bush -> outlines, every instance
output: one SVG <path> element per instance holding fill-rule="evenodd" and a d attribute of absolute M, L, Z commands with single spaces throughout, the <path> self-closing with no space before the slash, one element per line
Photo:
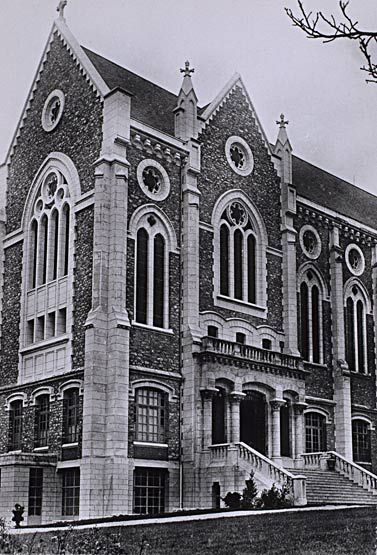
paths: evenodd
<path fill-rule="evenodd" d="M 241 507 L 241 494 L 237 492 L 228 492 L 224 498 L 223 499 L 224 502 L 226 506 L 227 507 L 231 509 L 240 509 Z"/>
<path fill-rule="evenodd" d="M 258 508 L 269 509 L 277 509 L 291 507 L 292 505 L 292 500 L 290 495 L 290 491 L 287 485 L 285 483 L 281 489 L 277 488 L 275 484 L 268 490 L 263 490 L 260 497 L 257 501 L 256 505 Z"/>

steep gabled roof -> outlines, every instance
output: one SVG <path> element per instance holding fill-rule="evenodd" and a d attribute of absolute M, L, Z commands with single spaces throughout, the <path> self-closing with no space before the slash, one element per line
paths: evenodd
<path fill-rule="evenodd" d="M 131 117 L 167 133 L 174 136 L 174 115 L 173 111 L 177 104 L 177 96 L 163 88 L 92 51 L 82 46 L 82 48 L 109 88 L 110 89 L 120 87 L 133 94 L 131 105 Z"/>
<path fill-rule="evenodd" d="M 372 194 L 341 179 L 293 155 L 293 184 L 297 187 L 297 194 L 309 200 L 341 214 L 377 229 L 377 197 Z"/>

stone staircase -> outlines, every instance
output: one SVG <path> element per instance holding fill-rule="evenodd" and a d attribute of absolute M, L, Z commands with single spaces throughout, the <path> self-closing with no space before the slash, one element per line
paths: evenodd
<path fill-rule="evenodd" d="M 300 474 L 306 476 L 306 494 L 308 505 L 341 504 L 377 505 L 377 496 L 363 488 L 335 470 L 309 469 L 300 469 Z"/>

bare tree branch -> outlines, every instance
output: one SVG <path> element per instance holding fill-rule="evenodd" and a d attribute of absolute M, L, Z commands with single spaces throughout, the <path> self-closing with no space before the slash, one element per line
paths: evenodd
<path fill-rule="evenodd" d="M 321 39 L 325 44 L 340 39 L 348 39 L 357 41 L 365 62 L 361 69 L 362 71 L 366 71 L 369 77 L 365 81 L 377 83 L 377 64 L 373 62 L 373 56 L 372 51 L 373 47 L 377 47 L 377 31 L 369 31 L 359 28 L 359 22 L 352 19 L 348 12 L 349 0 L 339 0 L 340 19 L 338 20 L 332 13 L 328 16 L 321 11 L 315 13 L 306 11 L 302 0 L 298 0 L 298 5 L 299 13 L 296 15 L 290 8 L 284 8 L 287 14 L 294 26 L 302 30 L 309 39 Z"/>

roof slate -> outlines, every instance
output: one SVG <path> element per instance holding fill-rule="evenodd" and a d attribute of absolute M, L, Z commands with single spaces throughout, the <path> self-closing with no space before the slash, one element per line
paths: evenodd
<path fill-rule="evenodd" d="M 377 229 L 377 197 L 372 194 L 317 167 L 293 155 L 293 183 L 297 189 L 297 193 L 303 197 L 311 201 Z"/>
<path fill-rule="evenodd" d="M 173 111 L 177 104 L 177 95 L 174 94 L 126 69 L 94 52 L 84 47 L 82 47 L 86 54 L 111 90 L 117 87 L 122 88 L 129 92 L 133 95 L 131 105 L 131 117 L 171 135 L 174 135 L 174 116 Z"/>

